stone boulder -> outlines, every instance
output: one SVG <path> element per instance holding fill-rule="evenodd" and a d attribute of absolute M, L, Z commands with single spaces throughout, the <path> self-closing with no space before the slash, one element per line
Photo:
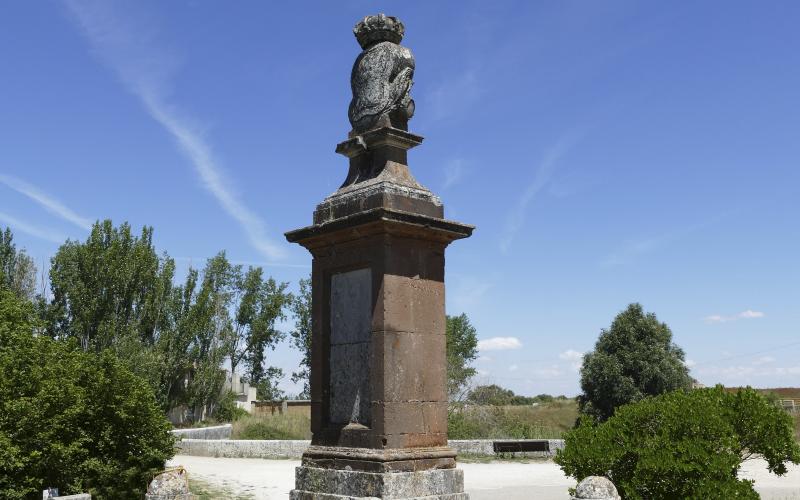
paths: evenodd
<path fill-rule="evenodd" d="M 188 474 L 183 467 L 178 467 L 163 472 L 154 477 L 149 486 L 145 498 L 147 500 L 191 500 L 195 498 L 190 492 L 188 481 Z"/>
<path fill-rule="evenodd" d="M 575 495 L 571 498 L 574 500 L 620 500 L 620 497 L 613 483 L 607 478 L 599 476 L 590 476 L 583 479 L 576 488 Z"/>

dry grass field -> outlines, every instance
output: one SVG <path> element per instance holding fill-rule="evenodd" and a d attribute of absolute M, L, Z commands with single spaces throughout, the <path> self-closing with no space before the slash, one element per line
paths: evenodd
<path fill-rule="evenodd" d="M 572 428 L 578 416 L 577 404 L 574 399 L 558 400 L 533 406 L 466 406 L 452 410 L 449 416 L 448 434 L 451 439 L 532 439 L 559 438 L 565 430 Z"/>
<path fill-rule="evenodd" d="M 261 439 L 270 440 L 293 439 L 311 439 L 310 418 L 305 415 L 292 413 L 283 415 L 279 414 L 271 415 L 245 416 L 232 423 L 232 439 Z"/>

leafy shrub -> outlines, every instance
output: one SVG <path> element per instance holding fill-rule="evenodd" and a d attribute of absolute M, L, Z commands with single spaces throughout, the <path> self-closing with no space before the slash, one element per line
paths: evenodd
<path fill-rule="evenodd" d="M 142 498 L 152 471 L 163 468 L 165 460 L 174 454 L 170 425 L 157 405 L 152 390 L 145 381 L 135 376 L 112 353 L 88 354 L 76 350 L 73 344 L 36 336 L 32 333 L 35 325 L 31 304 L 17 299 L 12 293 L 0 290 L 0 427 L 0 499 L 37 498 L 46 486 L 58 487 L 62 494 L 89 492 L 95 498 Z"/>
<path fill-rule="evenodd" d="M 719 498 L 759 498 L 750 481 L 740 480 L 735 477 L 743 460 L 759 455 L 766 459 L 770 471 L 780 475 L 786 473 L 786 462 L 800 463 L 800 448 L 794 439 L 791 418 L 749 387 L 730 394 L 719 385 L 714 388 L 672 392 L 618 408 L 615 415 L 603 423 L 597 424 L 589 417 L 582 417 L 578 427 L 565 435 L 565 448 L 559 451 L 555 459 L 566 474 L 579 480 L 591 475 L 608 476 L 614 483 L 624 499 Z"/>
<path fill-rule="evenodd" d="M 243 417 L 248 415 L 248 412 L 244 409 L 236 405 L 236 395 L 232 392 L 228 391 L 221 399 L 217 408 L 214 414 L 214 419 L 218 422 L 233 422 Z"/>

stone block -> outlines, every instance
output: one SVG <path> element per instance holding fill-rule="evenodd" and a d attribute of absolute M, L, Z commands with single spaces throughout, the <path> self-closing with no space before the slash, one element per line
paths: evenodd
<path fill-rule="evenodd" d="M 373 333 L 373 355 L 376 369 L 382 373 L 374 379 L 373 399 L 389 402 L 420 401 L 446 401 L 446 377 L 445 336 L 422 333 L 412 333 L 385 331 Z"/>
<path fill-rule="evenodd" d="M 444 469 L 410 472 L 377 473 L 307 467 L 303 466 L 296 469 L 296 489 L 290 493 L 290 499 L 298 500 L 345 499 L 443 499 L 451 500 L 468 498 L 464 492 L 463 473 L 460 469 Z"/>
<path fill-rule="evenodd" d="M 447 401 L 429 402 L 416 401 L 418 402 L 373 402 L 372 409 L 374 424 L 373 428 L 380 434 L 421 434 L 425 433 L 438 434 L 446 434 L 447 426 Z"/>
<path fill-rule="evenodd" d="M 381 331 L 412 332 L 444 335 L 446 326 L 445 321 L 444 282 L 390 274 L 385 274 L 378 293 L 378 298 L 372 323 L 372 331 Z"/>

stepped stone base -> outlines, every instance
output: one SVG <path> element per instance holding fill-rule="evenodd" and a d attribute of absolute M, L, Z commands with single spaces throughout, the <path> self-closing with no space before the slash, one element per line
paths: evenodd
<path fill-rule="evenodd" d="M 359 471 L 328 469 L 302 466 L 296 469 L 295 490 L 290 491 L 290 500 L 378 500 L 387 499 L 420 500 L 469 500 L 468 494 L 464 493 L 463 478 L 463 471 L 456 469 L 437 469 L 415 472 L 376 473 Z"/>

